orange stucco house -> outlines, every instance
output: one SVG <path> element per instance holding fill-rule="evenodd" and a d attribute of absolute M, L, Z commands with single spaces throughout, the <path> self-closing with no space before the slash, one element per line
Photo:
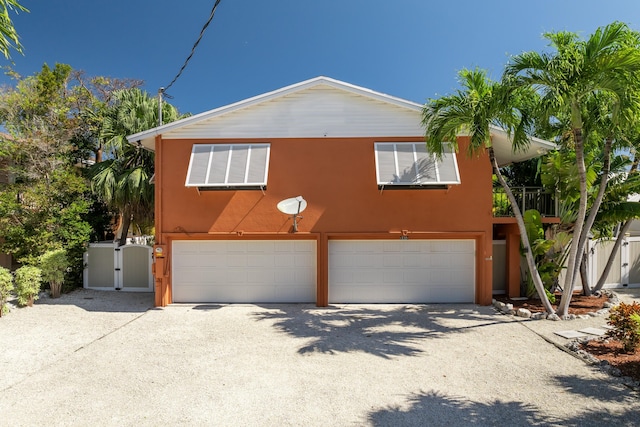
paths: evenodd
<path fill-rule="evenodd" d="M 460 154 L 448 153 L 439 161 L 426 151 L 421 123 L 421 105 L 325 77 L 319 77 L 127 137 L 129 141 L 155 151 L 156 246 L 154 250 L 155 300 L 158 307 L 177 302 L 310 302 L 322 307 L 332 303 L 472 302 L 489 305 L 492 297 L 492 245 L 495 222 L 492 213 L 492 172 L 486 154 L 470 158 L 465 153 L 466 137 L 460 137 Z M 506 134 L 497 128 L 492 138 L 501 165 L 533 157 L 552 147 L 551 143 L 533 139 L 529 151 L 513 154 Z"/>

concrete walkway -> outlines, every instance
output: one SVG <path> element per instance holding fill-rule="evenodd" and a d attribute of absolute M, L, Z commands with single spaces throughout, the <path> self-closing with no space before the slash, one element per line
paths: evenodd
<path fill-rule="evenodd" d="M 564 322 L 538 321 L 525 322 L 496 313 L 493 308 L 470 305 L 348 305 L 325 308 L 294 304 L 264 305 L 173 305 L 163 309 L 152 309 L 152 295 L 79 290 L 56 300 L 41 300 L 32 308 L 18 309 L 0 320 L 0 372 L 0 424 L 13 426 L 56 425 L 86 426 L 193 425 L 244 426 L 358 426 L 557 425 L 568 426 L 637 425 L 640 409 L 640 397 L 613 378 L 562 351 L 544 339 L 546 325 L 558 327 Z"/>

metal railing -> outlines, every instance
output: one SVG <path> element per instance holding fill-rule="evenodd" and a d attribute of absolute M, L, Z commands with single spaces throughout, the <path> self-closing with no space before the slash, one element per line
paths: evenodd
<path fill-rule="evenodd" d="M 513 187 L 511 189 L 522 213 L 532 208 L 538 210 L 543 217 L 557 217 L 558 209 L 557 201 L 553 194 L 546 191 L 541 187 Z M 514 214 L 506 194 L 502 187 L 493 187 L 493 217 L 513 217 Z"/>

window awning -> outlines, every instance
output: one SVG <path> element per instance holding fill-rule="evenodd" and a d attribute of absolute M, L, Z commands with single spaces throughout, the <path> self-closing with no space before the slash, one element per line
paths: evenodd
<path fill-rule="evenodd" d="M 246 189 L 257 188 L 264 188 L 267 183 L 268 168 L 270 149 L 270 144 L 195 144 L 193 146 L 185 186 L 190 187 L 197 187 L 201 189 L 232 189 L 237 187 Z"/>
<path fill-rule="evenodd" d="M 428 152 L 424 142 L 412 143 L 375 143 L 375 151 L 377 182 L 379 186 L 440 186 L 454 184 L 460 184 L 460 177 L 455 154 L 450 149 L 446 150 L 441 159 L 437 159 L 435 155 Z"/>

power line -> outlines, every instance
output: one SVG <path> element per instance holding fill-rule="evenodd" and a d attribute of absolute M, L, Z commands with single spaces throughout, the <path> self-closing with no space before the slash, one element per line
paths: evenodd
<path fill-rule="evenodd" d="M 200 33 L 198 38 L 194 44 L 189 55 L 186 59 L 184 63 L 177 74 L 171 82 L 165 88 L 161 88 L 161 92 L 163 93 L 173 85 L 181 75 L 192 57 L 207 28 L 211 22 L 214 16 L 216 9 L 221 1 L 222 0 L 216 0 L 210 13 L 210 15 L 207 21 L 204 25 Z"/>

